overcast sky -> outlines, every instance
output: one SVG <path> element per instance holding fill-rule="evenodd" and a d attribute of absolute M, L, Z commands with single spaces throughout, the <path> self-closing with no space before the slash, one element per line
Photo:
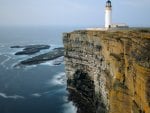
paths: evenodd
<path fill-rule="evenodd" d="M 104 14 L 105 4 L 106 0 L 0 0 L 0 26 L 8 25 L 12 26 L 17 25 L 21 26 L 26 25 L 26 26 L 31 25 L 29 26 L 46 25 L 56 25 L 77 26 L 100 26 L 104 25 Z M 112 0 L 113 12 L 113 22 L 116 23 L 126 23 L 132 26 L 145 26 L 150 27 L 150 0 Z"/>

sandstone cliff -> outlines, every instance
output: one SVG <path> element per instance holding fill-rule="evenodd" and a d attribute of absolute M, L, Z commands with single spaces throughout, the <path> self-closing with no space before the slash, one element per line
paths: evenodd
<path fill-rule="evenodd" d="M 68 79 L 68 89 L 70 93 L 70 99 L 74 101 L 75 104 L 78 108 L 78 113 L 150 113 L 150 31 L 147 29 L 137 29 L 135 30 L 131 29 L 126 30 L 118 30 L 98 31 L 82 30 L 69 33 L 64 33 L 63 39 L 65 50 L 65 64 L 66 72 Z"/>

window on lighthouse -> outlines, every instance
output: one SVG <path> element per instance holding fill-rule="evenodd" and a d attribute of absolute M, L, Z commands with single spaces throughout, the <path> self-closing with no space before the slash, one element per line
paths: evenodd
<path fill-rule="evenodd" d="M 112 1 L 108 0 L 106 4 L 106 7 L 111 7 L 111 2 Z"/>

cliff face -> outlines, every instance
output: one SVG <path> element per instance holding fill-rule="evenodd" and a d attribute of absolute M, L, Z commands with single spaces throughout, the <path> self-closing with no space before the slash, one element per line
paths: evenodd
<path fill-rule="evenodd" d="M 63 37 L 64 44 L 65 50 L 65 62 L 66 72 L 68 79 L 68 89 L 70 93 L 70 99 L 73 100 L 78 108 L 78 113 L 140 113 L 150 113 L 150 30 L 117 30 L 115 31 L 76 31 L 69 33 L 65 33 Z"/>

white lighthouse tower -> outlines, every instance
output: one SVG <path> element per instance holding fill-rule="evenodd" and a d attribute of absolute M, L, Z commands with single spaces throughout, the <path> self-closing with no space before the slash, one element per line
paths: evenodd
<path fill-rule="evenodd" d="M 105 13 L 105 28 L 107 28 L 107 29 L 111 27 L 112 21 L 112 8 L 111 1 L 109 0 L 107 0 L 106 4 Z"/>

